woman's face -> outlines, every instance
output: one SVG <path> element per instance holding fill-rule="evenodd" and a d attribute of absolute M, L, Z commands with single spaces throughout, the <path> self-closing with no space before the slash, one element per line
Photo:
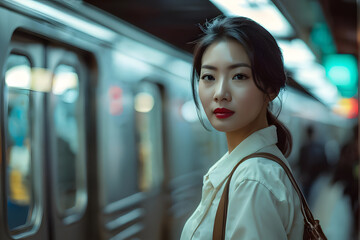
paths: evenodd
<path fill-rule="evenodd" d="M 202 105 L 209 120 L 212 125 L 216 130 L 224 132 L 231 132 L 242 131 L 242 133 L 251 133 L 267 126 L 266 113 L 268 102 L 266 95 L 255 85 L 252 74 L 250 61 L 244 49 L 236 40 L 226 39 L 211 44 L 205 51 L 202 57 L 199 85 L 199 95 Z"/>

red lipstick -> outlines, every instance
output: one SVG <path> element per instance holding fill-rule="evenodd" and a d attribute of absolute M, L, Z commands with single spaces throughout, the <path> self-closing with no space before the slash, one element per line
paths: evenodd
<path fill-rule="evenodd" d="M 220 119 L 224 119 L 229 117 L 233 115 L 234 113 L 234 112 L 228 109 L 224 108 L 216 108 L 214 111 L 215 116 Z"/>

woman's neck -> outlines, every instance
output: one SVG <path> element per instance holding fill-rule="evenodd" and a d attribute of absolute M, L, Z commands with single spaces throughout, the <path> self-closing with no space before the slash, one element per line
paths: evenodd
<path fill-rule="evenodd" d="M 230 132 L 226 132 L 226 136 L 227 140 L 229 154 L 243 141 L 249 136 L 253 133 L 261 129 L 265 128 L 269 126 L 266 120 L 266 124 L 258 125 L 257 125 L 253 127 L 247 126 L 246 128 L 242 128 L 238 130 Z"/>

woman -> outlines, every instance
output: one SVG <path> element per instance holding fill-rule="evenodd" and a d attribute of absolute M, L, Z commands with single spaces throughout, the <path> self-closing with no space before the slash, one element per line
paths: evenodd
<path fill-rule="evenodd" d="M 291 136 L 288 130 L 272 114 L 269 109 L 271 103 L 285 86 L 286 80 L 281 52 L 275 40 L 268 31 L 255 22 L 247 18 L 239 17 L 226 18 L 220 17 L 207 24 L 203 30 L 205 34 L 197 43 L 194 54 L 192 83 L 194 99 L 199 112 L 198 96 L 208 119 L 213 127 L 217 130 L 226 133 L 228 152 L 216 163 L 212 166 L 204 177 L 203 189 L 201 202 L 196 210 L 186 223 L 181 236 L 181 240 L 198 239 L 212 239 L 214 221 L 219 201 L 222 195 L 227 178 L 234 167 L 241 159 L 255 152 L 264 152 L 273 154 L 289 165 L 285 157 L 290 154 L 292 145 Z M 225 234 L 226 239 L 259 239 L 263 240 L 302 239 L 304 227 L 304 219 L 300 209 L 300 200 L 282 167 L 277 163 L 266 158 L 256 157 L 239 164 L 232 177 L 229 188 L 227 220 Z"/>

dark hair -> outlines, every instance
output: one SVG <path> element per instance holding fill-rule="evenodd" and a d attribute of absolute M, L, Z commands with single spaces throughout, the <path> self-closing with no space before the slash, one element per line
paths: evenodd
<path fill-rule="evenodd" d="M 240 43 L 244 48 L 251 62 L 251 69 L 255 84 L 260 90 L 268 95 L 273 94 L 277 94 L 285 87 L 287 78 L 285 73 L 282 54 L 274 38 L 267 30 L 251 19 L 243 17 L 226 17 L 220 16 L 207 23 L 200 29 L 205 33 L 202 37 L 196 41 L 194 53 L 193 67 L 191 79 L 192 88 L 192 92 L 199 117 L 200 113 L 199 103 L 197 95 L 196 85 L 199 79 L 202 57 L 206 49 L 214 42 L 224 39 L 233 39 Z M 275 125 L 277 129 L 278 142 L 277 145 L 282 152 L 286 157 L 290 154 L 292 147 L 292 139 L 289 131 L 267 108 L 267 120 L 270 125 Z M 206 128 L 201 117 L 199 118 L 204 127 Z"/>

